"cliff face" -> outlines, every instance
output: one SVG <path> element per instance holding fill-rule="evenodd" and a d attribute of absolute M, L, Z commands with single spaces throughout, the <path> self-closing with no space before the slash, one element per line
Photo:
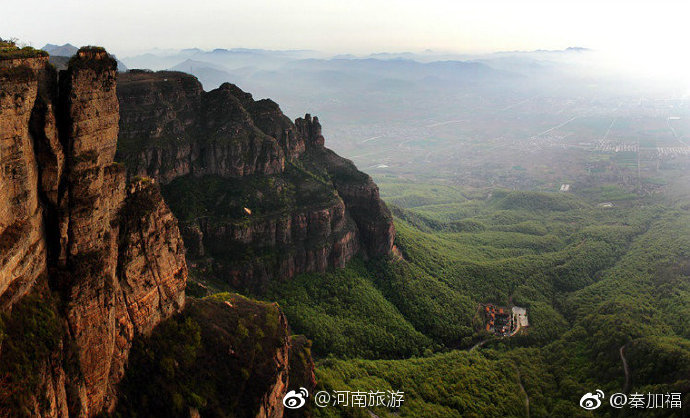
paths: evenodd
<path fill-rule="evenodd" d="M 13 60 L 0 56 L 0 260 L 0 309 L 3 315 L 0 354 L 0 412 L 12 415 L 19 413 L 46 416 L 90 416 L 115 407 L 117 383 L 121 380 L 134 336 L 148 334 L 161 321 L 183 308 L 187 269 L 178 225 L 154 184 L 140 181 L 127 187 L 124 166 L 114 163 L 118 132 L 119 106 L 116 94 L 115 61 L 102 49 L 89 48 L 80 50 L 59 78 L 42 53 Z M 31 326 L 36 326 L 35 340 L 25 337 Z"/>
<path fill-rule="evenodd" d="M 0 235 L 0 294 L 3 305 L 10 304 L 27 292 L 36 280 L 46 269 L 46 243 L 43 231 L 43 211 L 39 203 L 37 158 L 32 137 L 30 133 L 30 123 L 36 99 L 42 79 L 50 76 L 40 74 L 39 69 L 47 67 L 47 57 L 39 56 L 33 58 L 0 60 L 0 80 L 2 88 L 0 95 Z"/>
<path fill-rule="evenodd" d="M 119 94 L 122 105 L 119 161 L 125 162 L 132 174 L 150 176 L 165 184 L 177 177 L 188 174 L 199 176 L 212 174 L 230 177 L 238 177 L 256 173 L 271 174 L 284 170 L 285 154 L 276 142 L 252 124 L 250 114 L 242 105 L 229 84 L 206 94 L 197 79 L 187 74 L 172 72 L 153 73 L 143 72 L 132 72 L 120 75 Z"/>
<path fill-rule="evenodd" d="M 308 341 L 302 337 L 290 337 L 285 316 L 276 304 L 253 301 L 239 295 L 224 293 L 198 300 L 193 299 L 181 314 L 162 323 L 152 334 L 133 349 L 130 367 L 122 384 L 122 395 L 117 410 L 122 416 L 226 416 L 249 417 L 282 417 L 285 409 L 282 400 L 288 389 L 305 387 L 311 394 L 316 385 Z"/>
<path fill-rule="evenodd" d="M 247 287 L 259 291 L 268 280 L 289 278 L 299 273 L 324 271 L 329 267 L 341 267 L 357 253 L 372 257 L 389 254 L 395 234 L 390 212 L 379 198 L 378 189 L 369 176 L 358 171 L 353 164 L 324 147 L 324 139 L 318 119 L 308 115 L 293 122 L 283 114 L 277 104 L 267 99 L 255 101 L 250 94 L 227 82 L 211 92 L 204 92 L 195 77 L 183 73 L 138 71 L 123 75 L 120 80 L 119 95 L 121 111 L 118 159 L 126 164 L 130 175 L 145 175 L 155 178 L 163 184 L 163 194 L 183 226 L 183 234 L 190 250 L 187 257 L 202 273 L 215 275 L 237 287 Z"/>
<path fill-rule="evenodd" d="M 330 150 L 324 150 L 319 156 L 324 162 L 335 187 L 345 203 L 358 227 L 368 254 L 387 254 L 392 250 L 395 232 L 390 213 L 384 202 L 380 199 L 378 187 L 368 175 L 358 171 L 351 161 L 343 159 Z M 315 140 L 322 138 L 319 133 Z"/>
<path fill-rule="evenodd" d="M 0 416 L 94 416 L 102 412 L 159 416 L 234 415 L 272 417 L 283 416 L 282 399 L 291 381 L 312 391 L 315 386 L 314 367 L 306 338 L 290 338 L 285 317 L 276 304 L 252 301 L 238 295 L 220 295 L 184 304 L 187 268 L 180 230 L 154 179 L 137 177 L 128 183 L 124 165 L 115 162 L 119 115 L 115 61 L 101 48 L 83 48 L 70 61 L 67 70 L 56 73 L 43 53 L 22 51 L 19 58 L 0 54 L 0 353 Z M 207 179 L 213 176 L 228 180 L 220 190 L 229 200 L 216 200 L 222 212 L 243 213 L 247 203 L 265 215 L 256 227 L 239 226 L 220 216 L 217 221 L 186 222 L 189 236 L 200 235 L 196 253 L 229 239 L 251 253 L 254 242 L 258 247 L 303 246 L 293 258 L 309 269 L 322 269 L 330 263 L 341 266 L 356 249 L 356 229 L 348 218 L 343 201 L 329 186 L 309 178 L 305 171 L 285 169 L 286 162 L 305 152 L 293 126 L 271 101 L 256 102 L 228 84 L 214 93 L 202 93 L 196 80 L 180 77 L 172 90 L 164 86 L 155 94 L 136 95 L 139 108 L 124 114 L 138 122 L 128 134 L 150 139 L 151 147 L 135 155 L 134 161 L 146 161 L 146 167 L 166 182 L 172 178 Z M 185 142 L 185 132 L 196 132 L 203 127 L 216 134 L 198 142 Z M 255 117 L 263 127 L 282 127 L 277 141 L 251 122 Z M 285 201 L 305 209 L 291 214 L 283 210 Z M 326 252 L 322 244 L 304 245 L 307 240 L 336 243 Z M 285 266 L 286 276 L 293 274 L 295 267 Z M 175 142 L 158 141 L 175 134 Z M 155 106 L 158 101 L 165 103 L 165 112 Z M 303 204 L 316 196 L 317 205 Z M 266 200 L 274 202 L 263 206 L 253 203 Z M 177 195 L 186 202 L 194 196 Z M 179 393 L 167 390 L 182 385 Z"/>

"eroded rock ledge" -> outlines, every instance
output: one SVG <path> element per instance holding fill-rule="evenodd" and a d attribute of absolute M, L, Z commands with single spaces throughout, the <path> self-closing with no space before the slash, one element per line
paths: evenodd
<path fill-rule="evenodd" d="M 379 197 L 378 189 L 369 176 L 357 170 L 353 163 L 327 149 L 318 118 L 308 115 L 293 122 L 284 115 L 276 103 L 268 99 L 258 100 L 234 85 L 227 83 L 207 93 L 195 77 L 177 72 L 133 71 L 121 76 L 118 93 L 121 112 L 118 158 L 125 163 L 131 176 L 144 175 L 154 178 L 163 184 L 163 194 L 181 223 L 184 237 L 189 249 L 188 260 L 204 274 L 212 274 L 236 287 L 260 291 L 268 281 L 286 279 L 305 272 L 321 272 L 331 267 L 342 267 L 357 254 L 372 257 L 390 254 L 395 231 L 389 210 Z"/>
<path fill-rule="evenodd" d="M 57 74 L 43 54 L 16 59 L 0 59 L 0 260 L 0 298 L 4 324 L 0 363 L 3 372 L 0 387 L 0 407 L 3 413 L 45 416 L 89 416 L 112 410 L 116 401 L 116 386 L 122 377 L 134 336 L 149 333 L 159 322 L 182 309 L 187 272 L 183 245 L 177 223 L 154 184 L 138 182 L 127 189 L 125 167 L 114 162 L 118 131 L 119 105 L 116 94 L 116 62 L 101 48 L 83 48 L 71 59 L 68 69 Z M 24 340 L 21 334 L 34 327 L 39 341 Z M 23 350 L 29 351 L 27 356 L 14 356 Z"/>
<path fill-rule="evenodd" d="M 176 383 L 175 372 L 201 376 L 198 392 L 169 397 L 173 415 L 198 416 L 198 412 L 282 417 L 282 397 L 291 382 L 313 388 L 315 382 L 308 340 L 290 336 L 285 318 L 277 305 L 254 301 L 235 295 L 186 302 L 185 289 L 188 273 L 179 223 L 164 201 L 158 182 L 151 178 L 127 175 L 124 165 L 115 162 L 120 106 L 117 97 L 116 62 L 103 48 L 83 47 L 70 61 L 67 70 L 57 73 L 48 63 L 47 54 L 27 49 L 0 58 L 0 416 L 87 417 L 118 410 L 163 417 L 169 409 L 150 409 L 151 403 L 139 396 L 149 387 L 157 396 Z M 285 133 L 279 145 L 259 128 L 243 129 L 241 125 L 250 117 L 240 109 L 223 120 L 204 120 L 220 132 L 242 133 L 243 140 L 217 148 L 195 148 L 197 171 L 186 173 L 184 159 L 170 171 L 162 166 L 152 171 L 162 180 L 180 173 L 202 177 L 214 174 L 229 177 L 283 173 L 294 155 L 304 152 L 296 133 Z M 331 231 L 345 225 L 344 204 L 331 192 L 321 209 L 296 216 L 293 222 Z M 169 356 L 153 367 L 143 368 L 150 354 L 188 341 L 200 356 L 190 363 L 186 351 Z M 250 100 L 228 85 L 203 105 L 205 109 L 223 109 L 226 101 Z M 210 375 L 218 382 L 238 390 L 228 403 L 216 404 L 215 392 L 204 393 Z M 271 106 L 256 109 L 258 123 L 275 126 Z M 182 111 L 167 122 L 173 131 L 187 123 Z M 270 244 L 270 221 L 259 234 Z M 150 386 L 130 379 L 143 371 Z M 161 346 L 155 343 L 172 332 L 176 339 Z M 229 228 L 223 233 L 246 237 L 246 231 Z M 301 237 L 292 233 L 282 236 L 286 245 Z M 337 254 L 349 253 L 345 246 Z M 326 263 L 315 257 L 312 263 Z"/>

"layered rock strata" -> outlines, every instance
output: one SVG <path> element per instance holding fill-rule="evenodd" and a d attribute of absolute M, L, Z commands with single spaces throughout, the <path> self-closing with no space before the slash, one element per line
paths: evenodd
<path fill-rule="evenodd" d="M 316 384 L 309 342 L 303 337 L 290 337 L 286 318 L 276 303 L 254 301 L 236 294 L 223 293 L 201 299 L 192 300 L 182 313 L 162 323 L 145 341 L 145 345 L 136 347 L 131 358 L 132 363 L 122 384 L 122 400 L 116 411 L 123 416 L 188 416 L 282 417 L 286 413 L 282 400 L 288 390 L 299 390 L 302 386 L 312 394 Z M 176 377 L 169 380 L 166 375 Z"/>
<path fill-rule="evenodd" d="M 367 258 L 390 254 L 395 233 L 390 213 L 379 197 L 378 189 L 369 176 L 358 171 L 353 164 L 324 147 L 325 141 L 318 118 L 308 115 L 293 122 L 283 114 L 276 103 L 268 99 L 257 100 L 234 85 L 227 83 L 209 92 L 204 92 L 199 81 L 185 73 L 134 71 L 121 77 L 119 92 L 121 112 L 118 158 L 127 165 L 130 176 L 150 176 L 163 184 L 163 192 L 173 211 L 182 222 L 184 237 L 190 248 L 188 256 L 193 265 L 205 265 L 204 272 L 213 271 L 235 287 L 248 287 L 259 291 L 268 281 L 285 279 L 304 272 L 321 272 L 331 267 L 342 267 L 359 252 Z M 192 209 L 187 200 L 192 197 L 199 204 Z"/>
<path fill-rule="evenodd" d="M 41 52 L 21 59 L 0 59 L 0 195 L 0 301 L 5 323 L 15 324 L 27 319 L 17 317 L 19 311 L 44 316 L 30 323 L 40 327 L 54 318 L 57 328 L 51 330 L 48 346 L 26 347 L 22 344 L 41 344 L 23 340 L 20 327 L 3 330 L 4 337 L 0 352 L 0 369 L 5 372 L 0 385 L 0 409 L 11 414 L 18 411 L 39 416 L 90 416 L 113 409 L 117 398 L 116 387 L 123 375 L 133 338 L 150 332 L 159 322 L 182 309 L 187 272 L 183 246 L 177 222 L 165 204 L 155 184 L 140 181 L 128 187 L 124 166 L 114 162 L 118 134 L 119 106 L 116 93 L 116 62 L 103 49 L 83 48 L 71 59 L 67 70 L 57 75 Z M 14 354 L 22 349 L 35 354 L 25 366 L 18 364 Z"/>
<path fill-rule="evenodd" d="M 156 399 L 177 382 L 169 373 L 184 366 L 190 375 L 204 376 L 181 415 L 196 416 L 210 414 L 276 417 L 284 415 L 282 401 L 291 380 L 312 390 L 315 384 L 313 363 L 306 338 L 290 338 L 285 317 L 275 304 L 258 302 L 234 295 L 185 303 L 187 272 L 185 250 L 177 220 L 164 201 L 157 181 L 136 175 L 128 179 L 124 165 L 115 162 L 120 113 L 115 60 L 101 48 L 81 48 L 59 75 L 49 64 L 45 52 L 27 50 L 15 51 L 9 56 L 0 53 L 0 318 L 0 416 L 88 417 L 116 411 L 162 417 L 180 400 L 174 396 L 160 408 L 148 409 L 152 402 L 135 397 L 147 388 L 143 381 L 157 383 L 150 387 Z M 187 92 L 183 76 L 171 97 L 165 88 L 158 97 L 144 97 L 139 110 L 125 114 L 140 121 L 139 133 L 155 141 L 158 127 L 152 131 L 147 118 L 166 121 L 160 132 L 180 133 L 198 122 L 189 105 L 198 99 L 202 114 L 224 113 L 222 118 L 205 118 L 200 124 L 220 133 L 206 142 L 174 150 L 172 154 L 136 154 L 147 162 L 146 170 L 165 182 L 182 175 L 205 177 L 212 175 L 244 179 L 252 175 L 270 176 L 284 173 L 287 162 L 306 151 L 294 130 L 272 102 L 255 103 L 228 84 L 201 102 L 195 79 Z M 290 246 L 310 238 L 327 241 L 335 231 L 345 231 L 331 256 L 305 249 L 296 259 L 318 270 L 331 263 L 343 265 L 356 242 L 341 199 L 333 194 L 322 194 L 324 207 L 284 216 L 279 227 L 269 215 L 253 232 L 227 224 L 225 229 L 215 229 L 202 222 L 188 223 L 202 236 L 217 232 L 216 240 L 230 239 L 248 247 L 253 243 Z M 198 343 L 195 361 L 190 362 L 186 351 L 172 363 L 158 362 L 154 366 L 141 370 L 142 361 L 190 338 Z M 172 114 L 147 114 L 146 107 L 168 99 L 180 105 Z M 263 126 L 285 126 L 278 142 L 251 123 L 253 113 Z M 209 379 L 220 383 L 233 396 L 225 397 L 203 392 Z M 160 346 L 154 342 L 172 329 L 186 331 Z M 132 385 L 127 376 L 146 374 Z M 238 105 L 232 112 L 223 112 L 228 102 Z M 238 141 L 224 141 L 222 133 L 227 132 Z M 290 199 L 298 200 L 302 190 L 293 190 Z M 194 252 L 204 252 L 202 238 Z M 203 395 L 209 404 L 198 404 Z"/>

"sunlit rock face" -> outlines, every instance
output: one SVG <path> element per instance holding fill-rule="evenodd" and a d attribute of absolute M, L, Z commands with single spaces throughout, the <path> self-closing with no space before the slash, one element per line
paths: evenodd
<path fill-rule="evenodd" d="M 0 307 L 7 317 L 8 328 L 0 352 L 0 367 L 7 372 L 17 368 L 15 352 L 26 349 L 38 358 L 31 358 L 31 377 L 9 372 L 0 386 L 0 411 L 9 413 L 19 404 L 24 412 L 40 416 L 90 416 L 112 409 L 116 402 L 116 386 L 122 377 L 133 337 L 150 332 L 159 322 L 182 309 L 187 272 L 182 241 L 177 222 L 165 204 L 155 183 L 141 180 L 128 186 L 124 166 L 114 162 L 118 134 L 119 106 L 116 91 L 116 62 L 101 48 L 83 48 L 71 59 L 67 70 L 57 74 L 42 53 L 17 59 L 0 59 L 0 227 Z M 26 312 L 45 316 L 28 323 L 39 327 L 55 324 L 44 347 L 37 341 L 24 341 L 21 329 L 12 327 L 26 319 Z"/>

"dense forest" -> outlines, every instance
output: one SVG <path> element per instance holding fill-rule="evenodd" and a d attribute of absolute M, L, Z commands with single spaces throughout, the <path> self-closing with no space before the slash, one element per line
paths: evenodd
<path fill-rule="evenodd" d="M 668 204 L 606 188 L 588 190 L 585 194 L 466 190 L 445 186 L 381 182 L 382 195 L 392 207 L 398 233 L 396 244 L 404 258 L 354 260 L 345 269 L 322 274 L 306 274 L 289 281 L 275 282 L 266 294 L 253 296 L 280 302 L 294 331 L 312 339 L 320 390 L 403 390 L 407 395 L 400 409 L 372 408 L 376 415 L 431 416 L 590 416 L 578 403 L 582 395 L 600 388 L 606 393 L 622 392 L 627 384 L 629 393 L 685 393 L 684 408 L 689 407 L 690 355 L 690 212 L 680 204 Z M 477 312 L 480 303 L 526 306 L 531 325 L 512 338 L 497 338 L 482 330 Z M 315 415 L 369 416 L 366 410 L 351 408 L 314 408 Z M 625 354 L 631 374 L 627 383 L 620 354 Z M 597 203 L 615 195 L 622 197 L 611 206 Z M 664 417 L 678 410 L 660 409 L 652 412 Z M 609 408 L 598 411 L 614 415 L 619 411 Z"/>

